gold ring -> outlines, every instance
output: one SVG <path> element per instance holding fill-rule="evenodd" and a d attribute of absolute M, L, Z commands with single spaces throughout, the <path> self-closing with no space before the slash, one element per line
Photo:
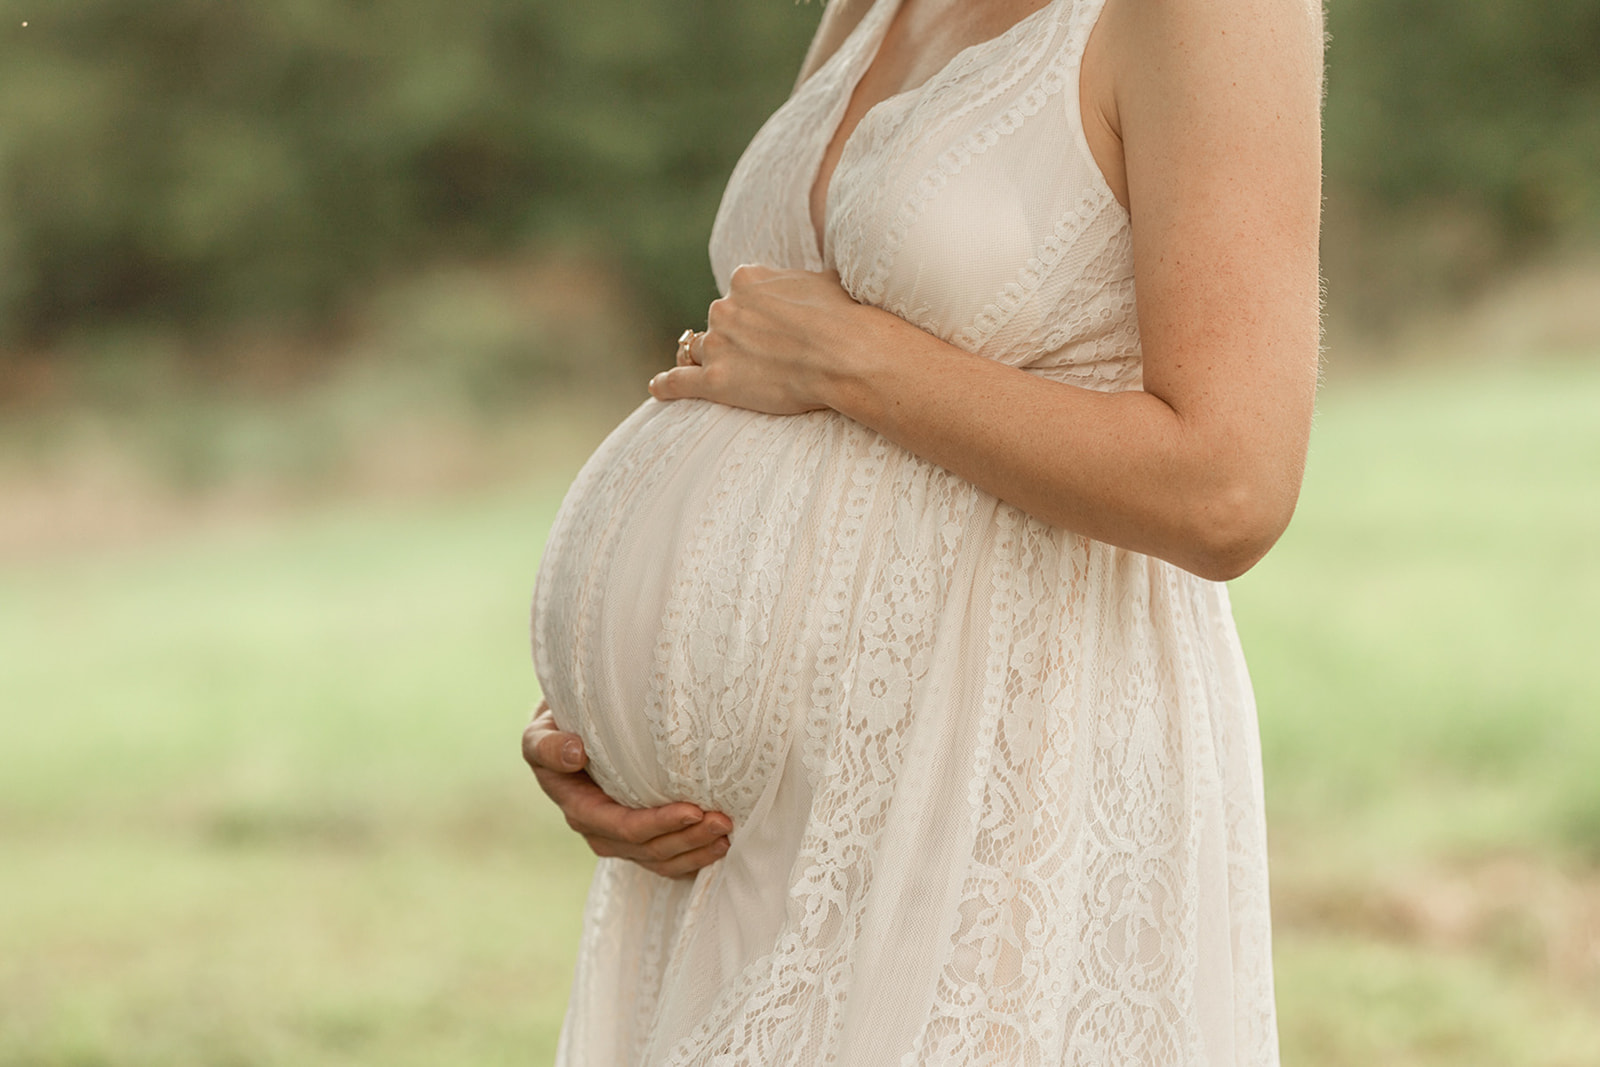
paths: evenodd
<path fill-rule="evenodd" d="M 692 347 L 697 335 L 693 328 L 685 330 L 678 340 L 677 361 L 679 365 L 686 365 L 695 364 Z"/>

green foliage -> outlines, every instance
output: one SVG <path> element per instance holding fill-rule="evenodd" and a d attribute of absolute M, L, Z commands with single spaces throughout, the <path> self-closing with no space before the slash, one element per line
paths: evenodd
<path fill-rule="evenodd" d="M 1591 0 L 1331 0 L 1326 142 L 1329 206 L 1324 248 L 1334 303 L 1380 322 L 1402 315 L 1421 298 L 1459 299 L 1479 288 L 1509 264 L 1556 247 L 1593 243 L 1600 234 L 1600 5 Z"/>
<path fill-rule="evenodd" d="M 1590 0 L 1334 0 L 1330 13 L 1330 89 L 1327 112 L 1328 176 L 1389 206 L 1402 208 L 1437 199 L 1461 202 L 1486 211 L 1506 231 L 1535 239 L 1594 222 L 1600 209 L 1600 6 Z"/>
<path fill-rule="evenodd" d="M 386 4 L 292 0 L 247 4 L 186 0 L 55 0 L 0 30 L 0 352 L 62 347 L 76 335 L 137 324 L 197 336 L 242 321 L 322 325 L 370 286 L 432 260 L 499 256 L 512 249 L 563 244 L 599 249 L 627 279 L 644 315 L 665 327 L 697 321 L 712 293 L 704 245 L 722 186 L 740 149 L 789 89 L 820 8 L 781 0 L 618 0 L 600 6 L 523 0 L 399 0 Z M 1408 292 L 1417 276 L 1480 278 L 1516 252 L 1593 229 L 1600 216 L 1600 7 L 1591 0 L 1332 0 L 1328 142 L 1334 254 L 1354 256 L 1351 270 L 1335 270 L 1335 298 Z"/>
<path fill-rule="evenodd" d="M 624 0 L 600 7 L 505 0 L 409 0 L 384 5 L 287 0 L 264 4 L 220 4 L 199 0 L 56 0 L 22 27 L 9 25 L 0 47 L 0 341 L 46 343 L 64 333 L 140 317 L 197 328 L 258 316 L 315 323 L 376 278 L 443 255 L 477 255 L 560 238 L 607 244 L 659 307 L 682 317 L 700 313 L 711 284 L 703 247 L 723 178 L 748 136 L 788 89 L 816 10 L 733 0 Z"/>

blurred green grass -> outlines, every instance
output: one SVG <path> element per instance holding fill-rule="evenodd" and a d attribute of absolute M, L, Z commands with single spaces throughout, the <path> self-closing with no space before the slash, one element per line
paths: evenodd
<path fill-rule="evenodd" d="M 106 551 L 43 554 L 0 561 L 0 1065 L 512 1064 L 549 1062 L 559 1024 L 590 859 L 527 780 L 515 744 L 535 689 L 527 654 L 527 600 L 543 537 L 569 472 L 544 472 L 507 486 L 423 501 L 329 505 L 311 512 Z M 1315 1067 L 1593 1064 L 1600 1041 L 1600 685 L 1600 362 L 1574 360 L 1443 366 L 1335 383 L 1324 392 L 1300 514 L 1279 548 L 1232 590 L 1257 687 L 1266 757 L 1285 1062 Z"/>
<path fill-rule="evenodd" d="M 559 484 L 541 481 L 501 495 L 375 510 L 357 507 L 193 540 L 8 568 L 0 585 L 0 694 L 6 737 L 0 771 L 0 1064 L 540 1063 L 554 1044 L 587 872 L 587 851 L 533 798 L 515 744 L 535 692 L 526 646 L 526 595 Z"/>

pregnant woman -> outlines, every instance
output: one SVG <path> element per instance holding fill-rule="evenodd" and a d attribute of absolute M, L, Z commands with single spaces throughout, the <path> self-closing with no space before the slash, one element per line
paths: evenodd
<path fill-rule="evenodd" d="M 535 664 L 547 702 L 523 740 L 541 783 L 599 854 L 558 1061 L 567 1067 L 997 1065 L 1261 1065 L 1277 1063 L 1261 778 L 1255 710 L 1223 583 L 1257 561 L 1287 525 L 1298 493 L 1318 371 L 1321 15 L 1317 0 L 833 0 L 794 93 L 758 133 L 731 176 L 710 240 L 720 298 L 639 407 L 590 458 L 561 507 L 541 565 L 534 603 Z"/>

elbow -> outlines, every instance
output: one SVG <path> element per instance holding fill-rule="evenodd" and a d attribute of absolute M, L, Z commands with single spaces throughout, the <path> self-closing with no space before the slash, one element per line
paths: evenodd
<path fill-rule="evenodd" d="M 1189 551 L 1179 565 L 1209 581 L 1226 582 L 1239 577 L 1251 569 L 1277 541 L 1286 528 L 1293 511 L 1294 500 L 1255 486 L 1233 485 L 1210 494 L 1191 511 L 1195 521 L 1188 538 Z"/>
<path fill-rule="evenodd" d="M 1261 546 L 1252 543 L 1236 543 L 1208 551 L 1191 564 L 1184 567 L 1202 578 L 1214 582 L 1229 582 L 1249 571 L 1264 556 L 1271 543 Z"/>

